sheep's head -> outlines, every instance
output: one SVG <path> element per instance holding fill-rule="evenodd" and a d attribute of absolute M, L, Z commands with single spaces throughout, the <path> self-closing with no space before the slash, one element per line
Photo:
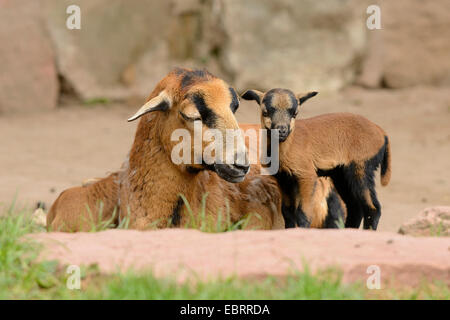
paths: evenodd
<path fill-rule="evenodd" d="M 214 171 L 222 178 L 230 182 L 241 182 L 249 170 L 248 156 L 239 127 L 234 114 L 239 106 L 239 99 L 236 91 L 222 80 L 203 70 L 191 70 L 177 68 L 164 78 L 157 86 L 144 106 L 139 109 L 135 115 L 127 120 L 132 121 L 146 115 L 141 121 L 140 126 L 150 126 L 158 124 L 157 133 L 165 152 L 171 157 L 173 163 L 185 172 L 192 173 L 205 169 Z M 227 143 L 227 137 L 229 133 L 234 133 L 233 143 Z M 189 137 L 185 137 L 188 132 Z"/>
<path fill-rule="evenodd" d="M 295 119 L 298 113 L 300 105 L 310 98 L 318 94 L 318 92 L 310 92 L 306 94 L 299 94 L 295 95 L 291 90 L 277 88 L 276 89 L 272 89 L 264 93 L 257 90 L 247 90 L 242 96 L 243 99 L 248 100 L 255 100 L 259 105 L 261 109 L 261 125 L 267 129 L 279 129 L 279 141 L 285 141 L 289 135 L 294 130 L 295 124 Z"/>

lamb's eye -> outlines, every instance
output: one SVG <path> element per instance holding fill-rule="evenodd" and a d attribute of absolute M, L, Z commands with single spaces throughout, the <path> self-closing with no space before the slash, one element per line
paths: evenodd
<path fill-rule="evenodd" d="M 182 116 L 184 120 L 189 121 L 195 121 L 199 120 L 200 121 L 202 120 L 200 115 L 198 114 L 196 114 L 188 115 L 180 111 L 181 112 L 179 112 L 181 116 Z"/>
<path fill-rule="evenodd" d="M 269 115 L 267 111 L 263 111 L 262 113 L 263 117 L 268 117 Z"/>

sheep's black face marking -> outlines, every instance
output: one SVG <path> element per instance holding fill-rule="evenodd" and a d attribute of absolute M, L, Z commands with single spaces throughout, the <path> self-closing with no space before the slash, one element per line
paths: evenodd
<path fill-rule="evenodd" d="M 196 93 L 191 96 L 192 101 L 196 107 L 200 114 L 202 118 L 202 122 L 209 128 L 215 128 L 217 120 L 217 116 L 213 110 L 209 108 L 205 101 L 205 100 L 201 93 Z"/>
<path fill-rule="evenodd" d="M 207 77 L 212 75 L 207 71 L 205 70 L 189 70 L 178 68 L 174 72 L 179 76 L 181 76 L 181 88 L 186 88 L 191 86 L 197 82 L 202 81 L 204 81 Z"/>
<path fill-rule="evenodd" d="M 232 99 L 231 103 L 230 104 L 230 108 L 234 114 L 236 112 L 239 106 L 239 100 L 238 96 L 236 92 L 233 88 L 230 87 L 229 89 Z"/>

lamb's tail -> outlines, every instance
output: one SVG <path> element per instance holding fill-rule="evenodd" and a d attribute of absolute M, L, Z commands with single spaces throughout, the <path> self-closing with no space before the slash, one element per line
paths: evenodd
<path fill-rule="evenodd" d="M 389 139 L 386 135 L 385 137 L 385 150 L 383 159 L 381 165 L 381 184 L 382 186 L 386 186 L 389 182 L 391 177 L 391 153 Z"/>

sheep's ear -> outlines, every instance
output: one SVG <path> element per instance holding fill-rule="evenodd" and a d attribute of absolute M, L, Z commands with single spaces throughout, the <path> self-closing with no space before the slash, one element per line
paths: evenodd
<path fill-rule="evenodd" d="M 313 97 L 317 95 L 319 93 L 315 91 L 304 94 L 297 94 L 297 98 L 299 102 L 299 105 L 303 104 L 304 102 Z"/>
<path fill-rule="evenodd" d="M 261 92 L 257 90 L 247 90 L 240 96 L 245 100 L 254 100 L 259 104 L 261 104 L 261 100 L 264 94 L 264 93 Z"/>
<path fill-rule="evenodd" d="M 147 102 L 131 117 L 128 119 L 128 123 L 129 122 L 133 121 L 150 112 L 157 111 L 165 111 L 169 109 L 171 107 L 172 103 L 170 98 L 164 90 L 160 94 Z"/>

